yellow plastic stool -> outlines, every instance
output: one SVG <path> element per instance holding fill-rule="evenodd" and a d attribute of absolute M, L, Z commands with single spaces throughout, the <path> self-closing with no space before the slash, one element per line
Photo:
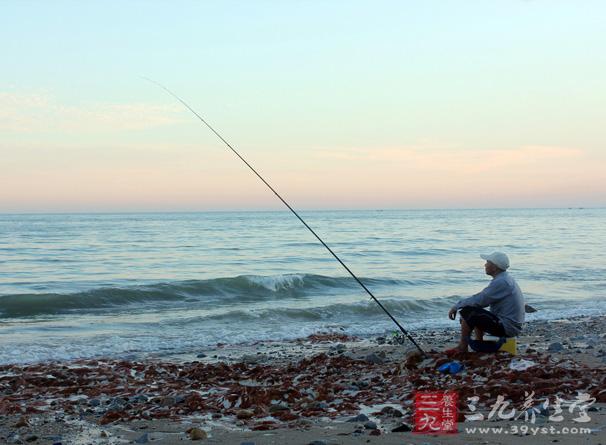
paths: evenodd
<path fill-rule="evenodd" d="M 516 339 L 517 338 L 513 337 L 511 338 L 507 338 L 505 342 L 499 349 L 499 351 L 502 351 L 510 353 L 512 355 L 516 355 L 517 351 L 517 344 Z"/>

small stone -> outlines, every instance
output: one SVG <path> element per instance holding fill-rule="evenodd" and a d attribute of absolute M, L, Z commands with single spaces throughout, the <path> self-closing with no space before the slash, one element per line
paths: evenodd
<path fill-rule="evenodd" d="M 525 313 L 532 313 L 537 312 L 537 309 L 527 304 L 525 304 Z"/>
<path fill-rule="evenodd" d="M 272 413 L 289 409 L 289 405 L 285 402 L 280 402 L 269 406 L 269 412 Z"/>
<path fill-rule="evenodd" d="M 16 428 L 25 427 L 29 425 L 29 422 L 27 418 L 25 417 L 21 417 L 14 426 Z"/>
<path fill-rule="evenodd" d="M 33 434 L 25 436 L 24 440 L 27 442 L 33 442 L 38 440 L 38 436 L 37 436 Z"/>
<path fill-rule="evenodd" d="M 392 417 L 403 417 L 403 413 L 400 411 L 390 406 L 389 406 L 382 408 L 381 413 L 384 415 Z"/>
<path fill-rule="evenodd" d="M 131 403 L 144 403 L 148 402 L 148 397 L 144 395 L 136 395 L 138 396 L 131 397 L 130 400 Z"/>
<path fill-rule="evenodd" d="M 203 353 L 200 353 L 195 357 L 199 358 L 203 358 L 207 357 L 207 355 Z"/>
<path fill-rule="evenodd" d="M 110 401 L 109 402 L 109 407 L 108 405 L 107 410 L 108 412 L 115 411 L 122 411 L 127 403 L 126 399 L 120 398 L 115 398 Z"/>
<path fill-rule="evenodd" d="M 171 396 L 167 396 L 167 397 L 162 398 L 161 403 L 160 401 L 161 406 L 167 407 L 171 407 L 175 405 L 177 403 L 176 398 Z"/>
<path fill-rule="evenodd" d="M 253 417 L 254 416 L 254 412 L 252 410 L 244 409 L 243 409 L 236 412 L 236 417 L 239 419 L 249 419 Z"/>
<path fill-rule="evenodd" d="M 196 440 L 203 440 L 207 438 L 207 436 L 206 432 L 198 428 L 195 428 L 195 427 L 188 430 L 190 439 L 193 441 Z"/>
<path fill-rule="evenodd" d="M 564 349 L 563 345 L 559 342 L 554 342 L 549 345 L 547 351 L 550 352 L 559 352 L 563 350 Z"/>
<path fill-rule="evenodd" d="M 311 442 L 307 445 L 327 445 L 325 441 L 319 440 L 315 440 Z"/>
<path fill-rule="evenodd" d="M 369 418 L 364 414 L 360 414 L 356 416 L 347 420 L 347 422 L 365 422 L 369 420 Z"/>
<path fill-rule="evenodd" d="M 88 403 L 90 405 L 88 406 L 96 407 L 100 405 L 101 403 L 99 399 L 90 399 Z"/>
<path fill-rule="evenodd" d="M 373 430 L 377 429 L 377 425 L 375 422 L 371 421 L 366 421 L 364 424 L 364 426 L 366 429 Z"/>
<path fill-rule="evenodd" d="M 409 425 L 405 424 L 403 424 L 399 426 L 393 429 L 392 428 L 392 432 L 408 432 L 412 431 L 412 429 Z"/>
<path fill-rule="evenodd" d="M 375 364 L 382 364 L 385 362 L 384 361 L 381 357 L 374 353 L 370 353 L 372 354 L 368 354 L 365 358 L 365 361 Z"/>

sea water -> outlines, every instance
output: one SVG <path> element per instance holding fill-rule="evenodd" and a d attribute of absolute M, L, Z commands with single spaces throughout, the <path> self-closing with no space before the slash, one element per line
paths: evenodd
<path fill-rule="evenodd" d="M 0 214 L 0 364 L 106 356 L 117 357 L 197 352 L 217 343 L 244 343 L 267 339 L 291 339 L 322 331 L 336 331 L 365 336 L 396 330 L 393 323 L 303 225 L 290 212 L 226 212 L 110 214 Z M 497 210 L 415 210 L 307 211 L 300 214 L 390 311 L 409 330 L 457 325 L 446 317 L 449 308 L 459 299 L 476 293 L 489 283 L 479 254 L 501 249 L 511 257 L 511 268 L 529 303 L 539 310 L 526 319 L 606 314 L 606 209 L 501 209 Z"/>

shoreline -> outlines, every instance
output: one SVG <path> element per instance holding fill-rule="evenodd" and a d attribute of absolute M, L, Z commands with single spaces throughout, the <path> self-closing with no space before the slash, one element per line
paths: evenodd
<path fill-rule="evenodd" d="M 458 359 L 465 369 L 457 375 L 442 374 L 435 369 L 449 360 L 440 352 L 455 343 L 456 329 L 431 329 L 416 331 L 429 355 L 418 361 L 408 340 L 402 346 L 386 335 L 360 339 L 336 333 L 318 334 L 293 341 L 262 341 L 249 344 L 219 345 L 194 355 L 180 355 L 137 361 L 101 359 L 0 366 L 0 440 L 10 443 L 134 443 L 158 443 L 173 444 L 191 440 L 187 430 L 196 427 L 209 443 L 309 443 L 319 439 L 328 443 L 441 443 L 445 441 L 455 443 L 511 443 L 516 435 L 470 434 L 461 432 L 468 426 L 531 427 L 586 427 L 585 423 L 574 422 L 572 413 L 561 422 L 549 421 L 556 395 L 571 401 L 578 390 L 596 398 L 588 425 L 593 431 L 586 438 L 603 437 L 606 424 L 606 315 L 560 320 L 536 320 L 528 323 L 518 341 L 518 355 L 472 353 Z M 415 390 L 450 389 L 459 394 L 459 434 L 438 437 L 408 432 L 393 432 L 394 428 L 409 429 L 413 426 L 413 395 Z M 499 393 L 518 407 L 533 390 L 537 400 L 550 399 L 551 405 L 535 414 L 535 423 L 502 420 L 463 422 L 469 413 L 467 397 L 478 397 L 477 409 L 487 417 Z M 535 439 L 548 442 L 579 443 L 579 435 L 536 434 Z M 510 370 L 511 363 L 521 359 L 533 362 L 532 366 L 524 371 Z M 365 414 L 355 422 L 347 421 Z"/>

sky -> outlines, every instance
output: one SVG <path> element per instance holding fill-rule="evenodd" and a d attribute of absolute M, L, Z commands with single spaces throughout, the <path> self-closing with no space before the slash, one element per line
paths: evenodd
<path fill-rule="evenodd" d="M 55 1 L 0 0 L 0 212 L 270 210 L 283 208 L 276 198 L 195 116 L 160 88 L 142 78 L 147 76 L 174 91 L 210 122 L 297 209 L 578 207 L 606 207 L 606 23 L 605 1 L 496 1 L 330 1 L 178 1 Z"/>

